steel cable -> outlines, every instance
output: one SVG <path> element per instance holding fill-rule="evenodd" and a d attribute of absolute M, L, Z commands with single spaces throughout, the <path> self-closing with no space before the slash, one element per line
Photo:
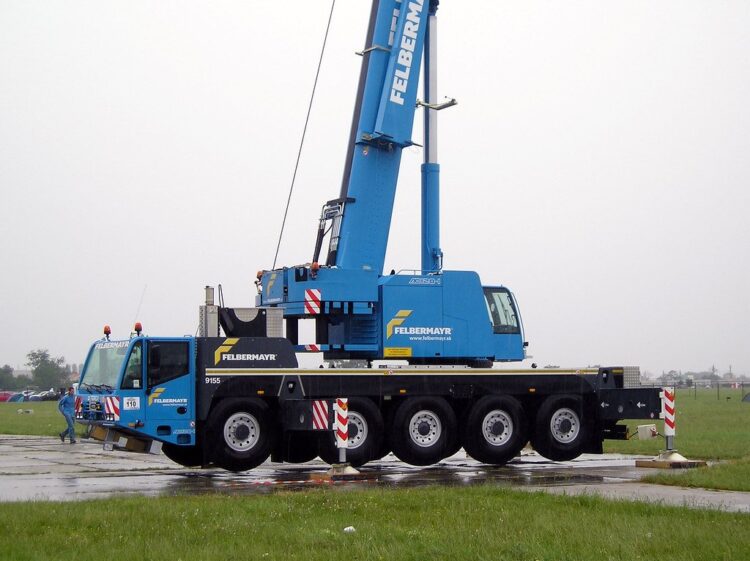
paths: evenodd
<path fill-rule="evenodd" d="M 272 269 L 275 269 L 281 242 L 295 183 L 297 173 L 301 157 L 302 150 L 308 125 L 317 85 L 329 32 L 335 5 L 335 0 L 332 0 L 331 8 L 326 29 L 311 95 L 296 161 L 285 210 L 275 254 Z"/>

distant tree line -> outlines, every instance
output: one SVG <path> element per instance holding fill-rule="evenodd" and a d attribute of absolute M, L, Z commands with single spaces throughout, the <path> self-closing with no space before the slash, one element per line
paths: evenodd
<path fill-rule="evenodd" d="M 693 371 L 684 371 L 671 370 L 663 373 L 655 379 L 663 384 L 673 384 L 690 387 L 693 383 L 698 381 L 705 382 L 745 382 L 750 381 L 750 376 L 743 374 L 739 374 L 729 371 L 722 374 L 714 367 L 709 370 L 695 372 Z"/>
<path fill-rule="evenodd" d="M 66 387 L 69 383 L 72 370 L 70 365 L 66 365 L 64 357 L 52 357 L 47 349 L 31 350 L 27 355 L 27 365 L 31 370 L 31 375 L 21 375 L 17 377 L 13 375 L 14 369 L 6 364 L 0 368 L 0 389 L 11 390 L 20 390 L 32 387 L 43 389 Z"/>

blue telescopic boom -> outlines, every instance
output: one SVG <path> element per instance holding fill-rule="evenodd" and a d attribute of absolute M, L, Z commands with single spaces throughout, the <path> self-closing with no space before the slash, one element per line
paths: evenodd
<path fill-rule="evenodd" d="M 356 134 L 351 143 L 345 176 L 346 188 L 342 188 L 341 199 L 346 199 L 338 236 L 332 243 L 328 264 L 342 269 L 367 270 L 382 273 L 400 164 L 402 149 L 413 144 L 411 140 L 422 56 L 430 8 L 429 0 L 404 1 L 388 0 L 376 0 L 373 7 L 374 25 L 372 19 L 368 35 L 371 39 L 363 55 L 366 59 L 363 63 L 365 78 L 361 80 L 355 117 Z"/>

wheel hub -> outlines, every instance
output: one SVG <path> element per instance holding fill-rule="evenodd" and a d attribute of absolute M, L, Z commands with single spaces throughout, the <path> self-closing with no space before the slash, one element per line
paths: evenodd
<path fill-rule="evenodd" d="M 482 424 L 482 434 L 487 443 L 493 446 L 501 446 L 505 445 L 511 440 L 514 430 L 514 425 L 511 416 L 505 411 L 499 409 L 488 412 L 484 418 Z"/>
<path fill-rule="evenodd" d="M 243 441 L 247 439 L 250 435 L 250 431 L 247 425 L 241 424 L 235 428 L 235 436 L 237 440 Z"/>
<path fill-rule="evenodd" d="M 239 452 L 245 452 L 251 449 L 259 442 L 260 436 L 260 424 L 254 416 L 248 413 L 242 412 L 236 412 L 225 421 L 223 434 L 226 445 L 233 450 Z"/>
<path fill-rule="evenodd" d="M 442 436 L 442 424 L 438 415 L 432 411 L 426 410 L 421 410 L 414 414 L 409 423 L 409 434 L 413 443 L 420 447 L 427 448 L 435 445 Z"/>
<path fill-rule="evenodd" d="M 562 444 L 568 444 L 574 442 L 579 436 L 581 429 L 581 423 L 577 413 L 571 409 L 567 408 L 562 408 L 555 411 L 550 420 L 550 432 L 552 437 L 558 442 Z"/>

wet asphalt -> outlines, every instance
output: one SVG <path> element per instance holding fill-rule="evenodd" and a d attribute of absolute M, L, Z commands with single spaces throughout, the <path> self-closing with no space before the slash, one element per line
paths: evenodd
<path fill-rule="evenodd" d="M 655 470 L 635 467 L 635 460 L 645 458 L 612 454 L 583 456 L 571 462 L 553 462 L 527 451 L 503 468 L 488 467 L 469 458 L 461 451 L 437 465 L 422 467 L 408 466 L 391 455 L 360 469 L 361 475 L 352 480 L 336 480 L 327 476 L 330 466 L 318 460 L 302 464 L 283 464 L 268 462 L 253 470 L 238 474 L 216 469 L 190 469 L 175 464 L 163 455 L 138 454 L 119 450 L 104 451 L 100 442 L 80 440 L 74 446 L 49 437 L 0 436 L 0 502 L 44 500 L 61 501 L 82 500 L 134 495 L 153 496 L 217 494 L 241 495 L 273 492 L 277 490 L 300 490 L 322 485 L 344 488 L 370 488 L 374 486 L 409 487 L 428 485 L 459 485 L 489 484 L 524 490 L 570 495 L 596 495 L 610 499 L 654 502 L 666 505 L 716 509 L 734 512 L 750 513 L 750 493 L 744 493 L 681 488 L 640 483 L 639 479 Z"/>

